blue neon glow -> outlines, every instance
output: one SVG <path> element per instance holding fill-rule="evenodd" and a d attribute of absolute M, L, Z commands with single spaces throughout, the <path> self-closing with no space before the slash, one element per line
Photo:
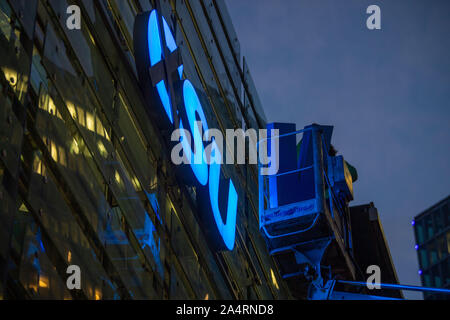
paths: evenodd
<path fill-rule="evenodd" d="M 171 123 L 173 124 L 172 108 L 167 88 L 166 88 L 164 80 L 162 80 L 156 85 L 158 93 L 160 97 L 162 103 L 167 115 L 168 116 Z"/>
<path fill-rule="evenodd" d="M 415 220 L 412 220 L 411 223 L 414 227 L 415 224 Z"/>
<path fill-rule="evenodd" d="M 158 16 L 156 10 L 153 10 L 150 14 L 148 25 L 148 41 L 149 51 L 151 66 L 155 65 L 161 61 L 164 55 L 163 50 L 161 46 L 161 40 L 159 28 L 158 23 Z M 165 84 L 164 79 L 156 85 L 158 93 L 164 108 L 168 116 L 171 123 L 173 124 L 172 107 L 171 102 L 168 91 Z M 166 45 L 171 52 L 175 51 L 177 47 L 174 37 L 164 17 L 162 17 L 164 33 L 165 37 Z M 179 66 L 178 71 L 180 74 L 180 79 L 182 76 L 182 71 L 183 69 L 181 65 L 181 74 Z"/>
<path fill-rule="evenodd" d="M 235 241 L 235 233 L 237 209 L 237 202 L 238 196 L 235 188 L 230 178 L 228 197 L 227 212 L 226 224 L 224 224 L 219 208 L 219 198 L 218 200 L 220 178 L 221 164 L 213 162 L 210 164 L 209 183 L 209 190 L 211 206 L 216 224 L 220 234 L 221 235 L 226 246 L 229 250 L 233 250 Z M 210 157 L 215 158 L 215 152 L 219 152 L 218 148 L 214 140 Z"/>
<path fill-rule="evenodd" d="M 177 48 L 177 46 L 173 35 L 164 17 L 162 17 L 163 23 L 163 28 L 164 28 L 166 44 L 170 52 L 174 52 Z"/>
<path fill-rule="evenodd" d="M 208 126 L 204 112 L 198 96 L 191 82 L 186 79 L 183 84 L 183 96 L 187 117 L 189 129 L 193 136 L 193 144 L 182 136 L 180 138 L 185 156 L 190 160 L 190 165 L 196 178 L 201 185 L 205 186 L 209 183 L 210 202 L 216 224 L 222 238 L 227 248 L 231 251 L 234 247 L 238 196 L 235 188 L 230 178 L 228 195 L 227 214 L 226 223 L 223 222 L 219 207 L 219 190 L 221 165 L 214 163 L 210 165 L 209 176 L 208 175 L 208 165 L 203 157 L 205 153 L 202 136 L 202 133 L 208 130 Z M 164 57 L 164 51 L 162 47 L 160 29 L 158 25 L 158 13 L 154 10 L 150 13 L 148 25 L 148 42 L 150 61 L 152 67 L 160 62 Z M 172 107 L 170 98 L 165 81 L 161 80 L 156 86 L 159 96 L 170 122 L 173 124 Z M 177 44 L 168 24 L 164 17 L 162 17 L 165 44 L 171 53 L 177 49 Z M 181 81 L 183 78 L 184 66 L 180 65 L 177 70 Z M 214 141 L 213 152 L 220 152 Z M 183 124 L 180 119 L 180 129 L 183 129 Z M 201 125 L 197 125 L 197 119 L 200 119 Z M 191 150 L 193 145 L 194 152 Z M 154 244 L 154 248 L 158 247 Z"/>
<path fill-rule="evenodd" d="M 181 65 L 178 67 L 178 71 L 180 79 L 181 81 L 183 77 L 183 75 L 184 67 L 185 66 Z"/>
<path fill-rule="evenodd" d="M 418 273 L 420 275 L 422 275 L 423 271 L 421 270 L 419 270 Z"/>
<path fill-rule="evenodd" d="M 148 43 L 149 51 L 151 66 L 155 65 L 162 60 L 162 56 L 163 52 L 162 52 L 160 35 L 157 18 L 157 13 L 154 9 L 150 14 L 148 26 Z"/>
<path fill-rule="evenodd" d="M 415 248 L 417 251 L 419 247 L 416 243 Z"/>
<path fill-rule="evenodd" d="M 204 132 L 208 130 L 208 125 L 202 107 L 195 89 L 189 80 L 185 80 L 183 87 L 183 97 L 190 129 L 193 136 L 194 151 L 192 151 L 186 138 L 182 140 L 182 144 L 185 154 L 192 155 L 190 163 L 192 169 L 198 181 L 201 185 L 206 186 L 208 179 L 208 166 L 204 158 L 204 153 L 203 138 L 196 120 L 196 115 L 199 116 Z M 183 126 L 180 122 L 180 128 Z"/>

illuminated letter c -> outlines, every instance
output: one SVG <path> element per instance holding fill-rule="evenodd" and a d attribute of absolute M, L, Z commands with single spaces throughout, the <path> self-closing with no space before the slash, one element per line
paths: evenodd
<path fill-rule="evenodd" d="M 221 164 L 214 161 L 210 164 L 209 183 L 210 202 L 216 224 L 222 238 L 227 248 L 231 251 L 234 247 L 236 223 L 237 205 L 238 196 L 231 179 L 229 183 L 228 199 L 227 210 L 226 223 L 223 222 L 219 207 L 219 188 L 220 180 Z M 216 157 L 215 152 L 220 152 L 214 140 L 213 142 L 211 158 Z M 221 159 L 221 156 L 217 157 Z"/>

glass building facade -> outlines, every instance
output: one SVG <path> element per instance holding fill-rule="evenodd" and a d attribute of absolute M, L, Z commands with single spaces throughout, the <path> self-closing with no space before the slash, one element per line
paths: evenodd
<path fill-rule="evenodd" d="M 415 217 L 412 223 L 414 228 L 416 243 L 416 247 L 420 268 L 419 272 L 421 279 L 422 285 L 426 287 L 450 288 L 450 196 L 424 211 Z M 424 299 L 449 299 L 449 295 L 445 295 L 424 293 Z"/>
<path fill-rule="evenodd" d="M 155 0 L 0 0 L 0 201 L 0 299 L 282 299 L 290 297 L 259 233 L 256 166 L 223 166 L 223 175 L 232 179 L 239 197 L 235 245 L 232 251 L 213 250 L 199 214 L 197 188 L 180 183 L 171 160 L 165 133 L 158 129 L 158 124 L 149 114 L 150 102 L 145 99 L 138 79 L 133 47 L 133 28 L 136 15 L 154 9 Z M 265 118 L 248 68 L 240 53 L 239 43 L 223 0 L 160 0 L 159 10 L 172 30 L 184 64 L 184 74 L 209 103 L 203 108 L 209 124 L 223 132 L 228 128 L 265 128 Z M 81 290 L 67 290 L 67 267 L 76 264 L 81 268 Z M 78 5 L 81 10 L 81 30 L 69 30 L 66 25 L 69 5 Z"/>

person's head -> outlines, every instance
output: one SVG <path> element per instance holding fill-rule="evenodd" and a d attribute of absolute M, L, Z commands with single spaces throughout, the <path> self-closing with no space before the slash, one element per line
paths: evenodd
<path fill-rule="evenodd" d="M 336 150 L 332 144 L 330 144 L 330 146 L 329 150 L 328 155 L 333 157 L 337 155 L 338 151 Z"/>

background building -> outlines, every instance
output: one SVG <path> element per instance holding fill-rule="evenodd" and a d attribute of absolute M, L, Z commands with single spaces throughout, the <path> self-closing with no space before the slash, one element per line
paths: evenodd
<path fill-rule="evenodd" d="M 449 196 L 418 215 L 414 219 L 412 223 L 414 228 L 416 243 L 416 247 L 420 268 L 419 272 L 423 286 L 429 287 L 450 288 L 450 196 Z M 424 299 L 449 299 L 449 295 L 444 295 L 424 293 Z"/>
<path fill-rule="evenodd" d="M 152 107 L 145 99 L 137 79 L 133 49 L 133 27 L 136 14 L 154 9 L 154 1 L 142 0 L 67 1 L 62 0 L 0 0 L 0 201 L 0 298 L 111 299 L 195 298 L 200 299 L 277 299 L 290 297 L 259 233 L 257 206 L 256 170 L 254 166 L 224 166 L 224 175 L 232 178 L 239 197 L 235 246 L 233 251 L 218 252 L 211 247 L 205 228 L 201 226 L 195 189 L 178 181 L 164 134 L 147 111 Z M 212 128 L 265 128 L 264 115 L 248 69 L 240 54 L 239 43 L 223 0 L 206 0 L 198 1 L 160 1 L 160 11 L 172 29 L 184 63 L 184 73 L 209 103 L 204 112 Z M 66 286 L 66 268 L 74 263 L 82 269 L 82 290 L 67 291 Z M 81 30 L 69 30 L 66 26 L 68 6 L 73 4 L 81 8 Z"/>

